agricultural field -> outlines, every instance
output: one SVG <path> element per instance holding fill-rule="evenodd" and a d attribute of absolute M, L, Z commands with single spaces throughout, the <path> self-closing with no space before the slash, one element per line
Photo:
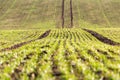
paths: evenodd
<path fill-rule="evenodd" d="M 5 1 L 0 0 L 0 29 L 23 29 L 28 28 L 26 29 L 35 28 L 50 28 L 61 27 L 61 6 L 62 0 L 8 0 L 3 0 Z M 73 0 L 73 6 L 74 22 L 74 26 L 77 27 L 88 27 L 89 29 L 90 25 L 86 26 L 86 24 L 90 24 L 101 25 L 101 27 L 119 27 L 120 25 L 120 8 L 119 10 L 120 4 L 120 0 Z M 65 21 L 65 26 L 69 28 L 70 20 L 69 14 L 70 15 L 69 7 L 70 9 L 69 0 L 65 0 L 65 15 L 64 13 Z"/>
<path fill-rule="evenodd" d="M 42 39 L 39 39 L 32 42 L 28 44 L 21 46 L 20 48 L 8 50 L 1 52 L 0 57 L 0 79 L 5 80 L 19 80 L 17 79 L 24 80 L 119 80 L 120 78 L 120 57 L 119 59 L 120 53 L 120 47 L 118 46 L 113 46 L 106 44 L 105 44 L 97 39 L 89 33 L 81 29 L 52 29 L 48 36 Z M 15 39 L 12 40 L 16 40 L 16 37 Z"/>
<path fill-rule="evenodd" d="M 91 29 L 109 38 L 110 39 L 111 39 L 117 42 L 120 42 L 120 28 L 104 28 L 98 29 L 100 28 L 96 29 L 98 28 L 94 29 Z"/>
<path fill-rule="evenodd" d="M 4 0 L 0 0 L 0 80 L 120 80 L 120 16 L 120 0 Z"/>
<path fill-rule="evenodd" d="M 36 30 L 1 30 L 0 33 L 0 49 L 10 46 L 14 44 L 15 44 L 27 41 L 38 38 L 44 31 L 45 30 L 38 30 L 40 31 Z"/>

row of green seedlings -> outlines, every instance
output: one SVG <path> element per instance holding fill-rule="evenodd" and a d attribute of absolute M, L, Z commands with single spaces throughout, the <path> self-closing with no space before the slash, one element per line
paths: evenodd
<path fill-rule="evenodd" d="M 75 30 L 63 29 L 61 30 L 53 30 L 49 36 L 50 37 L 57 39 L 59 39 L 57 38 L 61 39 L 74 40 L 75 43 L 77 41 L 84 44 L 85 43 L 86 44 L 87 43 L 88 44 L 89 42 L 89 45 L 93 45 L 94 42 L 94 45 L 98 46 L 99 44 L 99 46 L 103 45 L 103 47 L 106 46 L 111 47 L 117 49 L 115 51 L 120 47 L 114 46 L 113 47 L 102 43 L 102 42 L 99 41 L 90 34 L 80 29 L 81 30 L 73 29 Z"/>
<path fill-rule="evenodd" d="M 94 45 L 101 44 L 102 45 L 106 45 L 104 44 L 103 43 L 99 41 L 94 37 L 90 34 L 80 29 L 77 30 L 77 29 L 72 30 L 68 29 L 61 29 L 59 30 L 52 30 L 52 31 L 49 36 L 50 37 L 57 39 L 59 39 L 57 38 L 61 39 L 74 40 L 74 42 L 78 41 L 82 43 L 88 43 L 92 45 L 94 42 Z"/>
<path fill-rule="evenodd" d="M 104 74 L 102 77 L 97 75 L 94 77 L 89 78 L 91 77 L 86 77 L 84 78 L 90 80 L 88 79 L 93 79 L 100 78 L 98 79 L 102 78 L 100 79 L 104 78 L 102 79 L 107 78 L 108 78 L 110 77 L 106 77 Z M 117 53 L 118 54 L 114 56 L 113 59 L 117 58 L 118 59 L 119 54 Z M 79 77 L 79 74 L 78 76 L 79 72 L 78 74 L 75 72 L 75 75 L 76 77 L 77 75 L 78 79 L 82 79 Z M 119 67 L 118 63 L 120 62 L 117 62 L 114 64 L 113 65 L 117 64 L 118 65 L 118 69 Z M 117 75 L 117 78 L 115 79 L 119 79 L 119 75 Z M 109 51 L 111 53 L 113 53 L 113 51 L 110 51 L 110 48 Z M 96 51 L 100 53 L 100 51 L 98 50 Z M 77 71 L 76 69 L 73 71 Z M 118 73 L 117 71 L 116 74 L 119 74 Z M 101 52 L 104 53 L 104 52 L 105 51 Z M 94 75 L 92 74 L 91 74 L 92 76 Z M 106 46 L 105 44 L 104 47 Z M 114 79 L 116 76 L 115 74 L 115 76 Z M 70 47 L 69 49 L 71 49 Z M 74 43 L 74 40 L 73 41 Z M 64 43 L 64 45 L 65 45 L 65 44 Z M 84 45 L 84 44 L 83 43 L 83 45 Z M 90 44 L 90 46 L 91 46 L 91 45 Z M 102 48 L 103 48 L 103 47 L 102 46 Z M 65 49 L 65 48 L 64 47 L 64 49 Z M 111 47 L 111 49 L 112 49 L 112 48 Z M 111 56 L 110 55 L 110 57 L 111 57 Z M 84 60 L 84 59 L 83 58 L 83 60 Z M 109 62 L 109 61 L 108 60 L 108 62 Z M 92 62 L 91 61 L 91 63 L 92 63 Z M 98 64 L 99 64 L 99 63 L 98 62 Z M 110 64 L 111 64 L 111 63 L 110 62 Z M 94 65 L 93 66 L 94 68 Z M 73 69 L 74 69 L 74 68 L 73 67 Z M 71 70 L 71 69 L 70 68 L 70 70 Z M 92 71 L 91 70 L 91 72 L 92 72 Z M 95 73 L 94 74 L 95 76 Z M 82 78 L 83 78 L 83 77 L 82 76 Z"/>
<path fill-rule="evenodd" d="M 12 41 L 14 42 L 23 40 L 28 38 L 28 39 L 36 36 L 38 32 L 39 33 L 42 33 L 37 31 L 32 31 L 26 30 L 28 31 L 20 30 L 22 31 L 17 30 L 19 31 L 0 31 L 0 34 L 1 40 L 5 40 Z"/>
<path fill-rule="evenodd" d="M 58 30 L 53 30 L 49 36 L 50 37 L 64 39 L 70 39 L 68 40 L 74 39 L 74 41 L 79 40 L 80 42 L 84 42 L 97 41 L 97 39 L 93 37 L 88 33 L 80 29 L 79 30 L 73 29 L 75 30 L 65 29 L 60 29 Z"/>
<path fill-rule="evenodd" d="M 106 79 L 110 80 L 108 79 L 119 80 L 120 78 L 120 74 L 119 76 L 120 71 L 119 67 L 120 67 L 119 63 L 120 61 L 119 56 L 120 54 L 115 52 L 113 54 L 114 49 L 112 52 L 112 47 L 109 51 L 108 49 L 110 48 L 105 48 L 107 49 L 103 50 L 104 48 L 99 46 L 99 48 L 97 49 L 91 48 L 91 45 L 86 45 L 86 47 L 84 43 L 83 45 L 78 42 L 77 43 L 73 41 L 72 42 L 71 44 L 74 46 L 70 48 L 71 52 L 75 53 L 73 54 L 75 55 L 73 56 L 78 55 L 78 59 L 80 58 L 82 62 L 85 66 L 84 65 L 84 69 L 86 65 L 87 68 L 86 69 L 91 71 L 82 71 L 85 73 L 81 73 L 86 77 L 81 77 L 86 79 L 88 80 L 92 80 L 96 79 L 98 80 L 102 79 Z M 76 64 L 81 63 L 76 61 L 75 60 Z M 67 42 L 69 42 L 68 40 Z M 88 76 L 89 74 L 89 78 Z"/>
<path fill-rule="evenodd" d="M 117 41 L 115 42 L 119 42 L 120 40 L 119 36 L 120 32 L 120 29 L 111 29 L 105 30 L 107 29 L 103 30 L 105 29 L 101 30 L 97 30 L 98 32 L 107 37 L 111 39 Z"/>
<path fill-rule="evenodd" d="M 59 37 L 58 39 L 60 39 Z M 63 48 L 62 47 L 62 49 L 63 49 Z M 62 64 L 62 63 L 61 62 L 61 64 Z M 55 71 L 54 70 L 54 72 L 55 72 Z M 56 74 L 57 74 L 57 73 L 56 72 Z M 60 74 L 59 73 L 59 75 L 60 75 Z"/>
<path fill-rule="evenodd" d="M 24 55 L 24 54 L 20 54 L 23 53 L 27 51 L 29 52 L 29 50 L 31 51 L 30 49 L 32 49 L 32 47 L 29 46 L 29 45 L 26 45 L 26 47 L 22 47 L 22 48 L 16 50 L 15 51 L 13 50 L 13 51 L 9 51 L 9 52 L 1 52 L 1 54 L 0 54 L 0 61 L 1 61 L 0 64 L 2 64 L 3 65 L 3 62 L 4 64 L 7 64 L 14 60 L 14 57 L 16 59 L 16 57 L 19 57 L 20 55 Z M 31 45 L 33 45 L 34 46 L 33 43 Z M 27 47 L 29 47 L 28 49 Z M 29 49 L 29 48 L 31 48 Z M 14 53 L 14 54 L 13 54 Z M 26 55 L 26 54 L 25 54 Z"/>
<path fill-rule="evenodd" d="M 51 64 L 48 59 L 50 55 L 48 52 L 50 51 L 48 51 L 51 46 L 48 45 L 53 45 L 53 42 L 49 42 L 51 41 L 49 39 L 46 43 L 45 41 L 45 44 L 41 44 L 43 45 L 36 47 L 38 46 L 35 46 L 36 54 L 35 53 L 35 58 L 30 58 L 32 59 L 28 61 L 23 67 L 23 71 L 19 74 L 16 74 L 20 76 L 16 79 L 30 80 L 38 79 L 39 80 L 39 78 L 42 80 L 45 78 L 51 78 L 50 75 L 51 70 L 48 68 L 50 68 L 50 64 Z M 31 65 L 31 60 L 32 62 L 33 65 Z M 39 50 L 41 47 L 41 51 Z"/>
<path fill-rule="evenodd" d="M 67 80 L 76 80 L 76 78 L 74 74 L 72 73 L 71 69 L 68 64 L 68 61 L 66 60 L 64 54 L 65 56 L 65 47 L 64 49 L 65 41 L 64 40 L 60 40 L 58 47 L 58 48 L 54 53 L 52 58 L 53 64 L 52 63 L 53 68 L 53 72 L 54 74 L 55 80 L 64 80 L 62 79 Z"/>
<path fill-rule="evenodd" d="M 71 46 L 71 41 L 67 40 L 66 43 L 65 50 L 66 48 L 65 56 L 68 63 L 71 68 L 72 72 L 76 77 L 77 80 L 93 80 L 94 78 L 94 76 L 87 66 L 80 60 L 82 59 L 77 59 L 80 57 L 78 56 L 79 54 L 80 53 L 75 51 L 75 47 Z"/>
<path fill-rule="evenodd" d="M 12 45 L 19 44 L 19 43 L 31 40 L 36 39 L 44 32 L 42 31 L 32 31 L 34 32 L 30 31 L 21 31 L 15 32 L 17 31 L 13 32 L 15 31 L 11 32 L 10 31 L 10 35 L 9 32 L 4 32 L 6 33 L 2 32 L 1 33 L 1 37 L 0 35 L 1 39 L 0 43 L 1 41 L 0 46 L 1 44 L 0 49 L 1 49 L 12 46 Z M 11 35 L 11 33 L 12 33 L 12 34 Z"/>
<path fill-rule="evenodd" d="M 18 55 L 19 57 L 13 61 L 12 62 L 11 64 L 9 61 L 9 65 L 5 66 L 5 69 L 1 70 L 2 72 L 0 77 L 2 78 L 0 79 L 8 79 L 8 80 L 12 78 L 13 79 L 23 79 L 27 80 L 31 79 L 31 80 L 35 79 L 42 80 L 53 80 L 57 77 L 54 77 L 58 74 L 54 71 L 55 66 L 52 65 L 55 65 L 54 60 L 52 58 L 53 54 L 55 54 L 57 49 L 58 49 L 59 44 L 63 44 L 62 45 L 64 44 L 59 42 L 61 41 L 54 41 L 54 39 L 51 43 L 49 39 L 49 42 L 45 42 L 45 44 L 44 45 L 48 44 L 50 45 L 54 45 L 51 48 L 51 49 L 44 50 L 40 51 L 39 48 L 40 50 L 40 46 L 36 46 L 39 45 L 41 44 L 36 43 L 38 45 L 35 45 L 35 43 L 34 42 L 32 47 L 32 43 L 30 48 L 29 45 L 17 50 L 13 51 L 13 53 L 24 50 L 25 49 L 27 49 L 28 53 L 28 55 L 26 52 L 25 56 L 26 55 L 25 57 L 19 55 Z M 70 80 L 71 76 L 67 77 L 68 75 L 68 73 L 66 73 L 66 77 L 67 79 L 69 78 Z M 45 46 L 40 45 L 42 46 L 41 48 L 45 49 Z M 60 65 L 64 66 L 64 63 L 60 63 Z M 64 67 L 61 67 L 63 73 L 64 75 L 64 70 L 62 68 Z M 20 57 L 22 58 L 21 61 L 18 61 Z M 60 55 L 58 56 L 53 56 L 56 57 L 60 57 Z M 65 70 L 67 67 L 68 66 L 65 66 Z M 34 48 L 36 51 L 36 52 L 33 50 Z M 59 53 L 61 50 L 60 48 Z M 24 53 L 20 54 L 22 55 Z M 5 71 L 8 70 L 10 71 Z M 41 43 L 43 43 L 42 41 Z M 14 63 L 14 67 L 13 65 Z M 63 48 L 62 49 L 63 51 Z M 31 56 L 28 56 L 29 55 Z M 56 60 L 55 61 L 56 63 Z M 19 62 L 16 62 L 17 61 Z"/>
<path fill-rule="evenodd" d="M 67 60 L 65 60 L 64 51 L 65 51 L 63 46 L 64 44 L 64 40 L 56 40 L 54 41 L 53 39 L 51 50 L 49 49 L 47 53 L 41 58 L 40 59 L 42 60 L 39 60 L 39 65 L 38 63 L 36 69 L 35 67 L 35 72 L 32 73 L 38 74 L 40 75 L 35 75 L 37 76 L 32 79 L 39 80 L 57 80 L 61 79 L 59 80 L 63 79 L 70 80 L 68 79 L 76 80 L 76 78 L 72 72 L 70 71 L 71 69 L 67 63 Z M 26 79 L 28 78 L 23 78 Z"/>
<path fill-rule="evenodd" d="M 84 36 L 81 38 L 85 39 L 83 41 L 83 44 L 85 42 L 98 44 L 104 45 L 106 44 L 104 44 L 91 35 L 91 34 L 84 31 L 83 30 L 83 34 L 79 36 Z M 75 30 L 79 32 L 81 30 Z"/>
<path fill-rule="evenodd" d="M 67 70 L 64 70 L 63 67 L 61 67 L 61 69 L 57 69 L 60 70 L 59 72 L 54 70 L 54 68 L 52 68 L 53 69 L 54 75 L 57 77 L 57 79 L 59 79 L 59 77 L 56 76 L 60 76 L 60 78 L 66 78 L 67 76 L 71 75 L 71 73 L 68 71 L 67 70 L 70 70 L 72 72 L 72 71 L 76 71 L 76 70 L 71 70 L 71 69 L 69 69 L 69 67 L 67 67 L 65 69 L 67 69 Z M 56 60 L 52 61 L 54 64 L 59 64 L 60 62 Z M 63 54 L 64 54 L 64 47 L 63 46 L 60 46 L 61 49 L 60 49 L 60 51 L 63 50 Z M 59 57 L 58 54 L 57 55 L 58 57 L 54 59 L 59 59 L 60 56 L 61 55 L 61 53 L 59 54 Z M 66 71 L 69 72 L 69 75 L 66 72 L 62 72 L 62 71 Z M 33 77 L 32 78 L 34 78 L 35 74 L 33 73 L 32 75 Z M 60 59 L 60 61 L 62 60 L 65 61 L 64 58 L 63 59 Z M 61 66 L 64 64 L 61 62 Z M 78 75 L 75 72 L 76 76 Z M 53 48 L 53 50 L 57 50 Z M 40 79 L 42 78 L 39 76 Z M 75 77 L 73 77 L 74 79 L 75 80 Z M 61 71 L 62 73 L 60 73 L 60 71 Z M 61 44 L 63 44 L 62 42 Z M 64 75 L 66 73 L 66 75 Z M 57 46 L 58 46 L 58 43 Z M 69 48 L 71 50 L 71 49 Z M 66 59 L 68 59 L 66 58 Z M 85 60 L 83 59 L 83 60 Z M 61 75 L 63 75 L 61 76 Z M 78 78 L 80 78 L 78 77 Z M 68 46 L 69 47 L 69 46 Z M 23 48 L 24 49 L 24 48 Z M 39 49 L 39 48 L 38 48 Z M 73 51 L 73 50 L 72 50 Z M 59 52 L 59 51 L 58 51 Z M 67 62 L 67 61 L 66 61 Z M 56 62 L 56 63 L 55 62 Z M 58 63 L 57 62 L 58 62 Z M 74 65 L 73 65 L 74 66 Z M 25 69 L 26 70 L 26 69 Z M 29 71 L 29 70 L 28 70 Z M 58 73 L 59 73 L 59 74 Z M 64 74 L 63 74 L 64 73 Z M 74 74 L 73 74 L 74 75 Z M 27 76 L 28 77 L 28 76 Z M 69 77 L 70 78 L 70 77 Z M 26 79 L 26 78 L 25 79 Z"/>
<path fill-rule="evenodd" d="M 29 45 L 27 45 L 23 47 L 19 48 L 21 49 L 14 50 L 10 52 L 4 52 L 0 54 L 4 54 L 5 55 L 0 55 L 1 59 L 1 62 L 0 67 L 1 65 L 0 72 L 0 76 L 1 74 L 0 79 L 6 79 L 4 80 L 12 78 L 18 78 L 16 77 L 20 78 L 19 77 L 15 75 L 17 75 L 25 69 L 21 67 L 25 66 L 24 67 L 26 66 L 24 65 L 28 65 L 25 63 L 29 62 L 29 60 L 33 59 L 31 58 L 36 58 L 36 54 L 41 53 L 41 51 L 40 47 L 44 46 L 48 41 L 44 41 L 46 42 L 42 45 L 40 45 L 44 42 L 43 41 L 41 42 L 34 42 Z M 14 73 L 19 73 L 17 74 L 12 74 Z M 32 66 L 35 64 L 33 63 L 34 64 L 30 66 Z M 29 72 L 29 67 L 28 70 Z"/>

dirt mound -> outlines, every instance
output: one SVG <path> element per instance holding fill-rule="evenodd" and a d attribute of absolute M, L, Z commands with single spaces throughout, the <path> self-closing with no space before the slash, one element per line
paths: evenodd
<path fill-rule="evenodd" d="M 49 30 L 47 31 L 40 36 L 39 38 L 32 40 L 24 42 L 19 43 L 7 48 L 1 49 L 0 52 L 4 51 L 8 51 L 11 50 L 16 49 L 30 43 L 36 40 L 45 38 L 46 37 L 49 35 L 51 30 Z"/>
<path fill-rule="evenodd" d="M 100 41 L 107 44 L 115 46 L 118 45 L 116 46 L 120 46 L 120 43 L 119 43 L 107 38 L 108 37 L 105 37 L 102 35 L 94 31 L 86 29 L 82 29 L 86 31 L 95 37 Z"/>

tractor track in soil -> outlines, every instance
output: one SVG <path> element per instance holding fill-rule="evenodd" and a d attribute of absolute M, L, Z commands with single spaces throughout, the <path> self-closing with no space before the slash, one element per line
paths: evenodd
<path fill-rule="evenodd" d="M 5 48 L 0 50 L 0 52 L 13 50 L 23 46 L 30 43 L 40 39 L 42 39 L 46 37 L 50 34 L 51 30 L 48 30 L 46 31 L 42 34 L 36 39 L 31 40 L 24 42 L 19 43 L 14 45 L 10 47 Z"/>
<path fill-rule="evenodd" d="M 94 31 L 87 29 L 82 29 L 85 31 L 89 33 L 96 38 L 103 43 L 114 46 L 120 46 L 120 43 L 114 41 L 98 33 Z"/>

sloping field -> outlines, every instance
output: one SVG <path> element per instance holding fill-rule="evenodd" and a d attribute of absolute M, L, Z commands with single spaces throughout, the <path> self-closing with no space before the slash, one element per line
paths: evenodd
<path fill-rule="evenodd" d="M 120 80 L 120 22 L 120 0 L 64 0 L 64 10 L 62 7 L 62 0 L 0 0 L 0 80 Z M 71 25 L 73 19 L 73 27 Z M 64 26 L 62 26 L 62 22 L 64 22 Z M 70 1 L 72 2 L 70 7 Z M 64 27 L 63 29 L 60 27 Z"/>
<path fill-rule="evenodd" d="M 109 38 L 110 39 L 111 39 L 117 42 L 120 42 L 120 28 L 98 28 L 94 29 L 91 29 Z"/>
<path fill-rule="evenodd" d="M 3 30 L 1 31 L 0 32 L 0 49 L 10 46 L 14 44 L 16 44 L 27 41 L 35 39 L 39 37 L 44 31 L 45 30 Z"/>
<path fill-rule="evenodd" d="M 23 46 L 19 47 L 19 48 L 8 51 L 0 52 L 0 79 L 5 80 L 19 80 L 17 79 L 26 80 L 119 80 L 120 78 L 120 57 L 119 59 L 120 53 L 120 47 L 118 46 L 112 46 L 101 42 L 89 33 L 81 29 L 53 29 L 47 37 L 40 40 L 39 39 Z"/>
<path fill-rule="evenodd" d="M 5 1 L 0 0 L 0 28 L 3 29 L 14 29 L 18 28 L 22 29 L 27 28 L 48 28 L 61 27 L 61 14 L 62 8 L 61 10 L 62 0 L 24 0 L 3 0 Z M 119 9 L 120 5 L 120 1 L 118 0 L 73 0 L 73 8 L 74 22 L 74 26 L 77 27 L 90 27 L 90 24 L 93 26 L 92 24 L 99 25 L 101 25 L 102 28 L 103 26 L 110 27 L 119 27 L 120 25 L 120 11 Z M 70 7 L 69 0 L 65 0 L 65 26 L 68 27 L 70 26 Z"/>

